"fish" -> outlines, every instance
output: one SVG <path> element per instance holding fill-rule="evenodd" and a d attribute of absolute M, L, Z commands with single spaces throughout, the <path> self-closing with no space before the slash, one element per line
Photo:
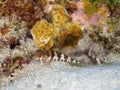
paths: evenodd
<path fill-rule="evenodd" d="M 53 61 L 57 61 L 69 63 L 71 65 L 79 66 L 80 64 L 81 63 L 77 60 L 73 58 L 72 58 L 69 56 L 65 54 L 58 51 L 50 50 L 45 52 L 41 51 L 38 51 L 34 56 L 35 61 L 36 60 L 40 60 L 41 63 L 48 63 Z"/>

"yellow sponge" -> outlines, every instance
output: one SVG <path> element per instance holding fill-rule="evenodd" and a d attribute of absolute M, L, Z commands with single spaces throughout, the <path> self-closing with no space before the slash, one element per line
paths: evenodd
<path fill-rule="evenodd" d="M 54 39 L 56 35 L 55 36 L 56 32 L 56 31 L 52 24 L 49 23 L 45 20 L 40 20 L 42 21 L 38 21 L 33 28 L 32 27 L 31 33 L 35 42 L 38 47 L 39 48 L 44 50 L 48 50 L 52 47 L 54 43 Z"/>
<path fill-rule="evenodd" d="M 58 39 L 59 43 L 59 47 L 62 47 L 60 48 L 67 46 L 73 46 L 73 47 L 77 45 L 79 39 L 83 38 L 83 33 L 81 29 L 80 30 L 80 25 L 74 22 L 71 22 L 67 23 L 64 29 L 59 32 Z"/>
<path fill-rule="evenodd" d="M 53 19 L 52 19 L 54 26 L 56 26 L 58 28 L 62 27 L 68 20 L 68 14 L 64 8 L 63 6 L 59 5 L 54 5 L 53 10 L 52 8 L 52 13 Z"/>

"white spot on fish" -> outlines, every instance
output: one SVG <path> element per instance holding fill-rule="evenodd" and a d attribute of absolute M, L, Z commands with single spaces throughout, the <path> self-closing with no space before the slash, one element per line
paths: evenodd
<path fill-rule="evenodd" d="M 71 62 L 71 58 L 69 56 L 67 59 L 67 62 Z"/>
<path fill-rule="evenodd" d="M 51 58 L 52 59 L 51 55 L 47 58 L 46 62 L 50 62 Z"/>
<path fill-rule="evenodd" d="M 61 54 L 60 61 L 65 61 L 64 54 Z"/>
<path fill-rule="evenodd" d="M 57 61 L 59 59 L 56 52 L 54 52 L 54 54 L 53 61 Z"/>
<path fill-rule="evenodd" d="M 76 60 L 73 60 L 73 63 L 76 63 Z"/>

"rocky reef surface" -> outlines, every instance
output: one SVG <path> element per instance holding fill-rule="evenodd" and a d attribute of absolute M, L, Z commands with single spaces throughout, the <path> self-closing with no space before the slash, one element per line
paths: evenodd
<path fill-rule="evenodd" d="M 13 90 L 18 87 L 18 83 L 21 83 L 20 90 L 27 88 L 29 89 L 30 84 L 33 83 L 32 90 L 36 90 L 40 88 L 46 89 L 50 88 L 51 90 L 58 89 L 85 89 L 90 89 L 94 88 L 98 90 L 104 89 L 108 89 L 114 90 L 119 89 L 119 83 L 115 76 L 117 76 L 119 81 L 119 70 L 118 68 L 120 60 L 120 4 L 119 0 L 112 1 L 102 0 L 0 0 L 0 86 L 4 90 L 8 89 Z M 44 84 L 47 85 L 49 82 L 52 85 L 48 86 L 41 85 L 41 83 L 34 87 L 35 82 L 42 82 L 45 80 Z M 109 84 L 107 78 L 114 82 Z M 102 78 L 105 83 L 103 84 L 102 82 L 98 83 Z M 95 80 L 94 76 L 100 79 Z M 87 77 L 88 73 L 90 73 L 90 77 Z M 107 69 L 109 72 L 108 74 L 106 70 L 103 69 Z M 35 79 L 33 80 L 31 83 L 31 78 Z M 60 68 L 64 71 L 59 71 Z M 47 79 L 50 77 L 50 82 Z M 71 86 L 69 86 L 70 82 L 72 83 Z M 28 74 L 32 75 L 30 78 Z M 63 83 L 61 79 L 64 77 L 63 81 Z M 22 81 L 23 82 L 26 83 L 22 85 Z M 87 84 L 88 88 L 84 86 Z M 115 79 L 111 79 L 112 76 Z M 64 83 L 64 79 L 67 80 Z M 94 87 L 93 84 L 97 84 Z M 29 86 L 23 86 L 27 84 Z M 64 75 L 61 73 L 64 72 Z M 93 82 L 90 81 L 93 79 Z M 117 71 L 115 72 L 115 68 Z"/>

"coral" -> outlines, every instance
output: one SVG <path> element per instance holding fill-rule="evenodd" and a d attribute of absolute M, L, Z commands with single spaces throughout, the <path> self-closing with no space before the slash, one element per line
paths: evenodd
<path fill-rule="evenodd" d="M 84 28 L 88 27 L 89 25 L 89 23 L 87 19 L 87 15 L 83 12 L 85 11 L 75 11 L 74 14 L 73 12 L 71 16 L 72 20 L 73 21 L 81 23 Z"/>
<path fill-rule="evenodd" d="M 39 1 L 25 0 L 6 0 L 5 2 L 1 2 L 2 5 L 0 7 L 0 16 L 9 16 L 9 17 L 14 13 L 16 13 L 20 18 L 21 16 L 21 19 L 27 22 L 28 22 L 28 27 L 30 28 L 34 25 L 37 20 L 40 20 L 40 16 L 41 18 L 40 14 L 41 12 L 42 14 L 42 10 L 40 13 L 40 9 L 39 7 L 41 6 L 41 8 L 44 2 L 42 3 L 38 0 Z"/>
<path fill-rule="evenodd" d="M 68 14 L 63 6 L 59 5 L 54 5 L 53 10 L 50 12 L 52 12 L 53 20 L 52 20 L 54 25 L 58 28 L 62 27 L 67 21 L 68 23 Z"/>
<path fill-rule="evenodd" d="M 2 48 L 6 45 L 5 44 L 4 40 L 0 39 L 0 48 Z"/>
<path fill-rule="evenodd" d="M 44 7 L 44 12 L 46 13 L 50 13 L 51 9 L 52 11 L 53 5 L 49 4 L 48 5 L 47 3 Z"/>
<path fill-rule="evenodd" d="M 6 17 L 1 17 L 0 22 L 0 71 L 2 71 L 2 74 L 6 76 L 7 76 L 11 73 L 16 69 L 19 69 L 17 68 L 16 67 L 17 64 L 17 67 L 21 66 L 21 62 L 20 64 L 18 58 L 14 58 L 17 57 L 22 57 L 22 60 L 24 61 L 23 59 L 28 59 L 36 50 L 35 44 L 34 44 L 32 39 L 27 39 L 30 37 L 27 37 L 26 33 L 28 32 L 28 28 L 26 24 L 26 22 L 22 21 L 21 20 L 19 16 L 16 16 L 18 15 L 14 13 L 14 14 L 10 15 L 12 16 Z M 14 62 L 11 64 L 9 63 Z"/>
<path fill-rule="evenodd" d="M 71 9 L 76 9 L 78 7 L 74 4 L 70 3 L 69 6 Z"/>
<path fill-rule="evenodd" d="M 16 36 L 11 36 L 9 39 L 8 43 L 9 43 L 11 49 L 13 49 L 18 45 L 20 45 L 19 41 L 20 40 L 15 37 Z"/>
<path fill-rule="evenodd" d="M 78 9 L 84 9 L 85 3 L 83 2 L 77 2 L 76 6 L 77 6 Z"/>
<path fill-rule="evenodd" d="M 83 33 L 81 29 L 80 30 L 80 25 L 74 22 L 69 22 L 71 23 L 67 23 L 64 29 L 60 31 L 58 36 L 58 40 L 59 44 L 58 42 L 59 46 L 59 47 L 70 46 L 76 46 L 78 42 L 78 40 L 82 38 L 83 37 Z"/>
<path fill-rule="evenodd" d="M 65 3 L 65 6 L 64 6 L 69 14 L 72 14 L 76 9 L 77 11 L 77 7 L 76 3 L 75 3 L 68 1 L 69 2 Z"/>
<path fill-rule="evenodd" d="M 105 32 L 109 29 L 108 22 L 109 12 L 107 6 L 104 4 L 103 4 L 97 8 L 95 6 L 89 5 L 87 7 L 86 3 L 88 3 L 88 5 L 90 1 L 88 0 L 84 2 L 80 2 L 78 3 L 82 5 L 80 8 L 78 5 L 78 10 L 77 10 L 73 13 L 71 15 L 72 21 L 78 22 L 82 24 L 82 27 L 80 28 L 87 29 L 95 27 L 100 27 L 101 31 Z M 88 9 L 91 8 L 89 6 L 95 7 L 93 9 L 95 8 L 95 10 L 91 12 L 92 11 Z M 92 4 L 91 2 L 90 4 Z"/>
<path fill-rule="evenodd" d="M 42 14 L 41 15 L 42 12 L 39 7 L 41 6 L 42 7 L 41 3 L 39 1 L 35 2 L 29 2 L 24 4 L 23 2 L 22 6 L 19 6 L 20 10 L 19 8 L 19 16 L 23 18 L 21 19 L 25 21 L 29 23 L 28 24 L 29 28 L 33 28 L 32 27 L 36 22 L 36 21 L 40 20 L 40 18 Z"/>
<path fill-rule="evenodd" d="M 98 8 L 94 6 L 92 2 L 89 0 L 84 0 L 84 11 L 87 15 L 89 19 L 93 14 L 97 12 Z M 91 11 L 90 9 L 91 7 Z"/>
<path fill-rule="evenodd" d="M 56 31 L 52 24 L 48 23 L 46 20 L 42 20 L 38 22 L 37 22 L 35 26 L 32 28 L 31 33 L 37 46 L 41 49 L 45 50 L 49 50 L 53 45 L 54 43 L 54 39 L 56 36 Z"/>
<path fill-rule="evenodd" d="M 104 63 L 106 54 L 104 48 L 103 44 L 100 42 L 94 42 L 96 43 L 92 43 L 94 44 L 90 46 L 89 53 L 88 52 L 89 57 L 91 57 L 93 61 L 97 64 L 99 64 Z"/>
<path fill-rule="evenodd" d="M 16 70 L 14 69 L 19 69 L 23 68 L 23 65 L 27 65 L 29 62 L 29 60 L 23 57 L 19 56 L 12 58 L 10 57 L 6 58 L 2 64 L 2 68 L 1 66 L 2 70 L 2 74 L 6 76 L 8 76 Z"/>
<path fill-rule="evenodd" d="M 92 2 L 95 6 L 99 6 L 104 3 L 105 4 L 111 9 L 115 7 L 114 6 L 118 5 L 119 3 L 120 5 L 120 0 L 91 0 Z"/>
<path fill-rule="evenodd" d="M 9 17 L 0 17 L 0 28 L 5 28 L 5 26 L 10 26 Z"/>
<path fill-rule="evenodd" d="M 3 36 L 9 33 L 10 31 L 10 27 L 3 27 L 5 28 L 0 28 L 0 32 L 2 35 Z"/>
<path fill-rule="evenodd" d="M 119 17 L 120 19 L 120 5 L 118 5 L 114 6 L 114 7 L 111 11 L 110 9 L 110 13 L 111 17 L 114 17 L 118 19 Z"/>

